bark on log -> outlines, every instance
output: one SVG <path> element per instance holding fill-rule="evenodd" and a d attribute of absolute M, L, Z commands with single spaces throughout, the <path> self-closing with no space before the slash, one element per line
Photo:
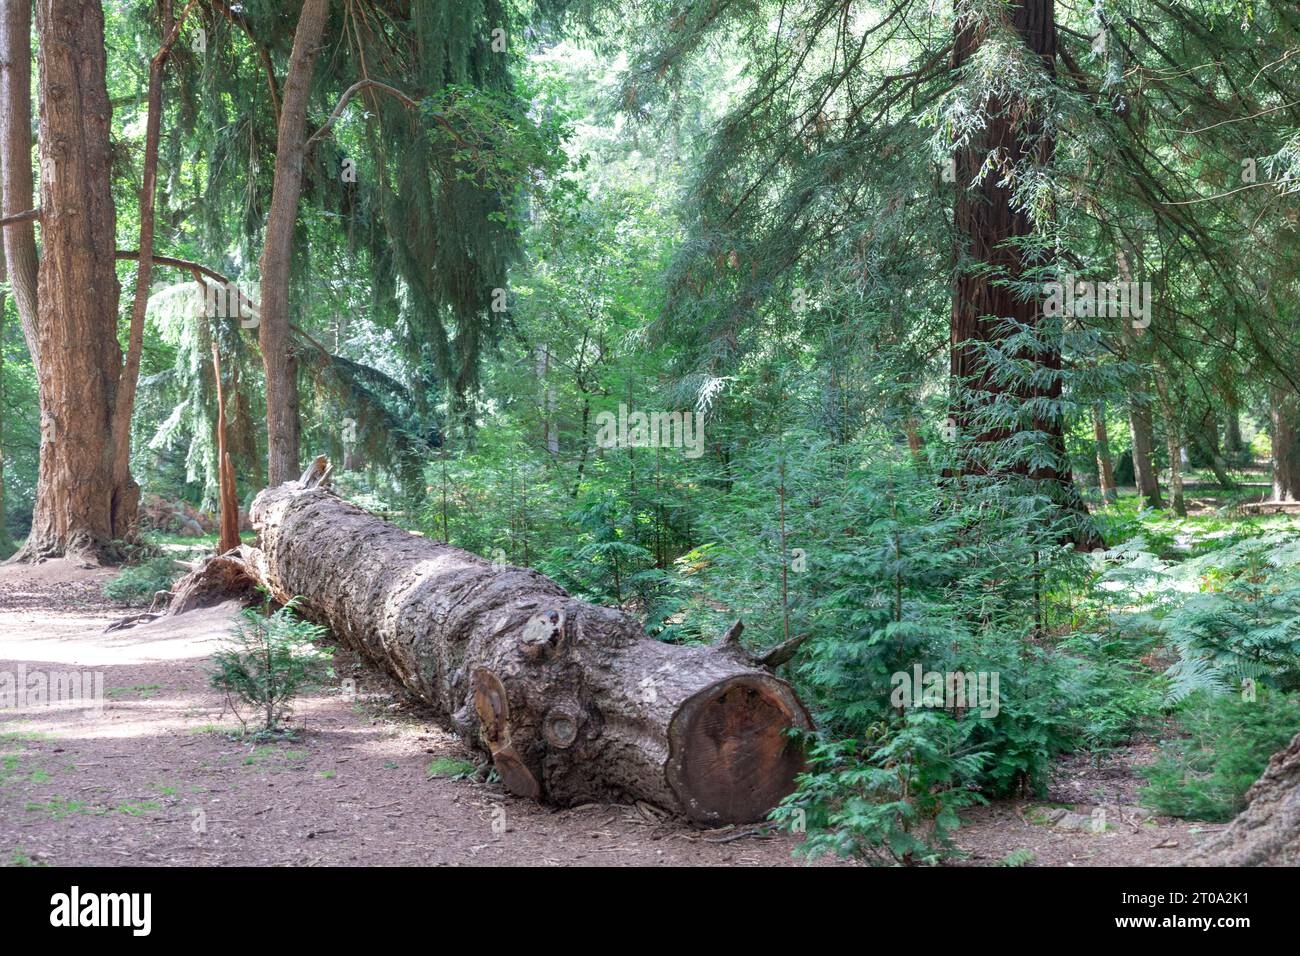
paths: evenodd
<path fill-rule="evenodd" d="M 712 646 L 675 646 L 652 640 L 632 618 L 573 598 L 554 582 L 534 570 L 493 564 L 468 552 L 396 528 L 314 484 L 311 467 L 302 480 L 264 490 L 250 511 L 262 544 L 248 562 L 281 601 L 300 596 L 299 609 L 427 701 L 468 744 L 489 754 L 507 788 L 517 794 L 564 805 L 600 800 L 644 800 L 709 825 L 759 820 L 792 788 L 803 759 L 785 731 L 811 728 L 809 716 L 789 686 L 761 668 L 733 637 Z"/>
<path fill-rule="evenodd" d="M 1300 734 L 1287 747 L 1273 756 L 1264 772 L 1246 793 L 1249 804 L 1224 831 L 1215 834 L 1189 854 L 1183 864 L 1197 866 L 1300 866 Z"/>

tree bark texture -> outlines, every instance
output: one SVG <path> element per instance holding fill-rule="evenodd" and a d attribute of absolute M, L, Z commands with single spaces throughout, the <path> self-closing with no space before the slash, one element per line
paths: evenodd
<path fill-rule="evenodd" d="M 1213 834 L 1184 860 L 1184 865 L 1209 866 L 1300 866 L 1300 736 L 1296 736 L 1287 747 L 1273 756 L 1261 777 L 1251 786 L 1246 795 L 1249 805 L 1223 830 Z"/>
<path fill-rule="evenodd" d="M 1154 456 L 1154 440 L 1150 406 L 1140 396 L 1130 396 L 1129 417 L 1135 482 L 1144 507 L 1151 508 L 1162 508 L 1162 502 Z"/>
<path fill-rule="evenodd" d="M 215 384 L 217 408 L 216 430 L 219 482 L 220 518 L 220 529 L 217 553 L 222 554 L 240 546 L 238 499 L 236 489 L 236 475 L 227 445 L 227 427 L 226 402 L 218 340 L 213 336 L 212 343 L 213 371 Z"/>
<path fill-rule="evenodd" d="M 1162 370 L 1157 369 L 1155 375 L 1155 383 L 1165 423 L 1166 453 L 1169 459 L 1170 474 L 1169 479 L 1169 491 L 1170 507 L 1177 516 L 1186 516 L 1182 470 L 1182 423 Z"/>
<path fill-rule="evenodd" d="M 1104 502 L 1113 503 L 1117 498 L 1117 490 L 1105 416 L 1105 403 L 1098 402 L 1093 405 L 1093 417 L 1094 435 L 1099 487 Z"/>
<path fill-rule="evenodd" d="M 38 277 L 38 331 L 41 438 L 39 476 L 31 534 L 22 552 L 25 560 L 55 553 L 102 557 L 113 541 L 112 418 L 122 362 L 116 331 L 119 288 L 114 268 L 115 216 L 110 185 L 110 108 L 106 88 L 106 56 L 102 5 L 91 0 L 41 0 L 37 4 L 42 231 L 43 248 Z"/>
<path fill-rule="evenodd" d="M 193 5 L 193 0 L 183 8 L 179 21 L 173 15 L 172 0 L 162 0 L 160 21 L 162 40 L 159 50 L 150 62 L 146 109 L 146 130 L 139 204 L 140 219 L 137 272 L 128 337 L 128 345 L 116 398 L 113 422 L 113 481 L 114 485 L 113 512 L 114 537 L 125 539 L 134 537 L 141 489 L 130 474 L 131 427 L 143 348 L 145 319 L 152 279 L 156 188 L 162 107 L 162 87 L 165 65 L 184 19 Z"/>
<path fill-rule="evenodd" d="M 1277 387 L 1270 389 L 1270 410 L 1272 430 L 1272 480 L 1274 501 L 1300 501 L 1300 444 L 1297 440 L 1297 434 L 1300 430 L 1300 397 L 1293 392 Z"/>
<path fill-rule="evenodd" d="M 293 235 L 297 217 L 303 177 L 306 113 L 315 62 L 328 12 L 328 0 L 305 0 L 299 17 L 285 81 L 279 122 L 272 194 L 260 264 L 261 280 L 261 309 L 259 335 L 265 374 L 268 441 L 268 483 L 273 486 L 298 477 L 299 436 L 296 365 L 290 353 L 289 293 Z"/>
<path fill-rule="evenodd" d="M 322 489 L 296 481 L 262 491 L 251 508 L 262 543 L 249 562 L 279 600 L 300 597 L 300 609 L 430 704 L 469 745 L 489 754 L 506 787 L 516 794 L 566 805 L 598 800 L 644 800 L 709 825 L 760 819 L 792 788 L 803 761 L 785 731 L 812 727 L 809 717 L 789 686 L 762 668 L 735 640 L 739 627 L 713 646 L 674 646 L 647 637 L 639 625 L 622 613 L 574 599 L 555 583 L 534 570 L 501 565 L 397 528 Z"/>

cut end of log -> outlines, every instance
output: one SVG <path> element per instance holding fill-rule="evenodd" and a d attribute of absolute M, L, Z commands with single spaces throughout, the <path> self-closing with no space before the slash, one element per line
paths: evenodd
<path fill-rule="evenodd" d="M 689 817 L 696 822 L 714 824 L 753 822 L 761 819 L 795 788 L 795 777 L 804 769 L 803 753 L 787 733 L 790 728 L 809 730 L 812 722 L 785 682 L 759 675 L 739 675 L 708 688 L 682 704 L 669 729 L 671 752 L 667 767 L 668 780 Z"/>

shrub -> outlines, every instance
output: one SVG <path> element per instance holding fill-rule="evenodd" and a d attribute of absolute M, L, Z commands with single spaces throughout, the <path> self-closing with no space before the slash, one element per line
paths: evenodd
<path fill-rule="evenodd" d="M 250 705 L 258 712 L 261 723 L 258 735 L 275 735 L 281 732 L 281 724 L 291 712 L 293 700 L 303 690 L 317 686 L 332 674 L 332 654 L 312 643 L 326 632 L 325 628 L 301 620 L 294 611 L 295 601 L 269 614 L 265 609 L 245 609 L 228 645 L 213 655 L 214 668 L 210 672 L 212 686 L 224 692 L 233 711 L 247 732 L 247 721 L 235 706 L 234 698 Z"/>
<path fill-rule="evenodd" d="M 773 813 L 773 819 L 794 830 L 807 829 L 808 837 L 795 851 L 812 859 L 831 851 L 842 857 L 854 856 L 874 863 L 933 864 L 954 853 L 951 833 L 960 825 L 956 810 L 985 800 L 966 785 L 977 776 L 986 755 L 969 745 L 971 723 L 937 711 L 914 711 L 892 726 L 878 728 L 879 738 L 865 749 L 856 741 L 815 740 L 809 744 L 808 771 L 800 776 L 798 789 Z"/>
<path fill-rule="evenodd" d="M 181 570 L 171 557 L 153 557 L 133 566 L 126 567 L 117 575 L 105 583 L 103 589 L 106 596 L 114 602 L 125 605 L 135 605 L 150 604 L 157 591 L 170 589 L 174 581 L 180 576 Z"/>
<path fill-rule="evenodd" d="M 1270 757 L 1290 742 L 1300 726 L 1300 699 L 1261 689 L 1253 702 L 1238 695 L 1217 695 L 1201 690 L 1184 702 L 1181 721 L 1188 735 L 1165 743 L 1159 762 L 1142 771 L 1150 784 L 1141 791 L 1142 802 L 1160 814 L 1214 822 L 1227 821 L 1246 807 L 1245 792 L 1262 773 Z"/>
<path fill-rule="evenodd" d="M 1071 685 L 1078 693 L 1070 709 L 1069 724 L 1081 746 L 1095 754 L 1124 746 L 1137 734 L 1153 729 L 1164 714 L 1168 680 L 1152 671 L 1140 658 L 1155 649 L 1153 639 L 1125 640 L 1108 627 L 1098 632 L 1080 631 L 1061 642 L 1060 650 L 1070 655 L 1075 672 Z"/>

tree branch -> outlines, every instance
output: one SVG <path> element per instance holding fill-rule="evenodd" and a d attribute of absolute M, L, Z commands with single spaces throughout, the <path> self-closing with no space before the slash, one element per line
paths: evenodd
<path fill-rule="evenodd" d="M 418 102 L 400 90 L 375 80 L 367 79 L 356 82 L 344 92 L 327 120 L 304 144 L 304 151 L 308 150 L 320 139 L 327 134 L 340 117 L 352 96 L 363 89 L 375 89 L 393 96 L 408 108 L 418 108 Z"/>
<path fill-rule="evenodd" d="M 42 209 L 39 207 L 3 217 L 0 221 L 0 227 L 7 226 L 30 221 L 40 221 L 42 214 Z"/>
<path fill-rule="evenodd" d="M 201 283 L 206 279 L 236 291 L 240 295 L 241 305 L 251 309 L 253 315 L 260 318 L 260 306 L 245 296 L 238 289 L 233 280 L 197 262 L 169 256 L 155 254 L 151 256 L 153 264 L 185 270 Z M 139 250 L 116 250 L 115 259 L 125 261 L 139 261 Z"/>
<path fill-rule="evenodd" d="M 257 48 L 259 57 L 267 77 L 268 85 L 277 127 L 278 129 L 281 108 L 279 93 L 275 77 L 272 59 L 266 46 L 256 38 L 244 17 L 233 10 L 230 5 L 220 0 L 207 0 L 213 10 L 221 14 L 244 33 L 252 44 Z"/>

